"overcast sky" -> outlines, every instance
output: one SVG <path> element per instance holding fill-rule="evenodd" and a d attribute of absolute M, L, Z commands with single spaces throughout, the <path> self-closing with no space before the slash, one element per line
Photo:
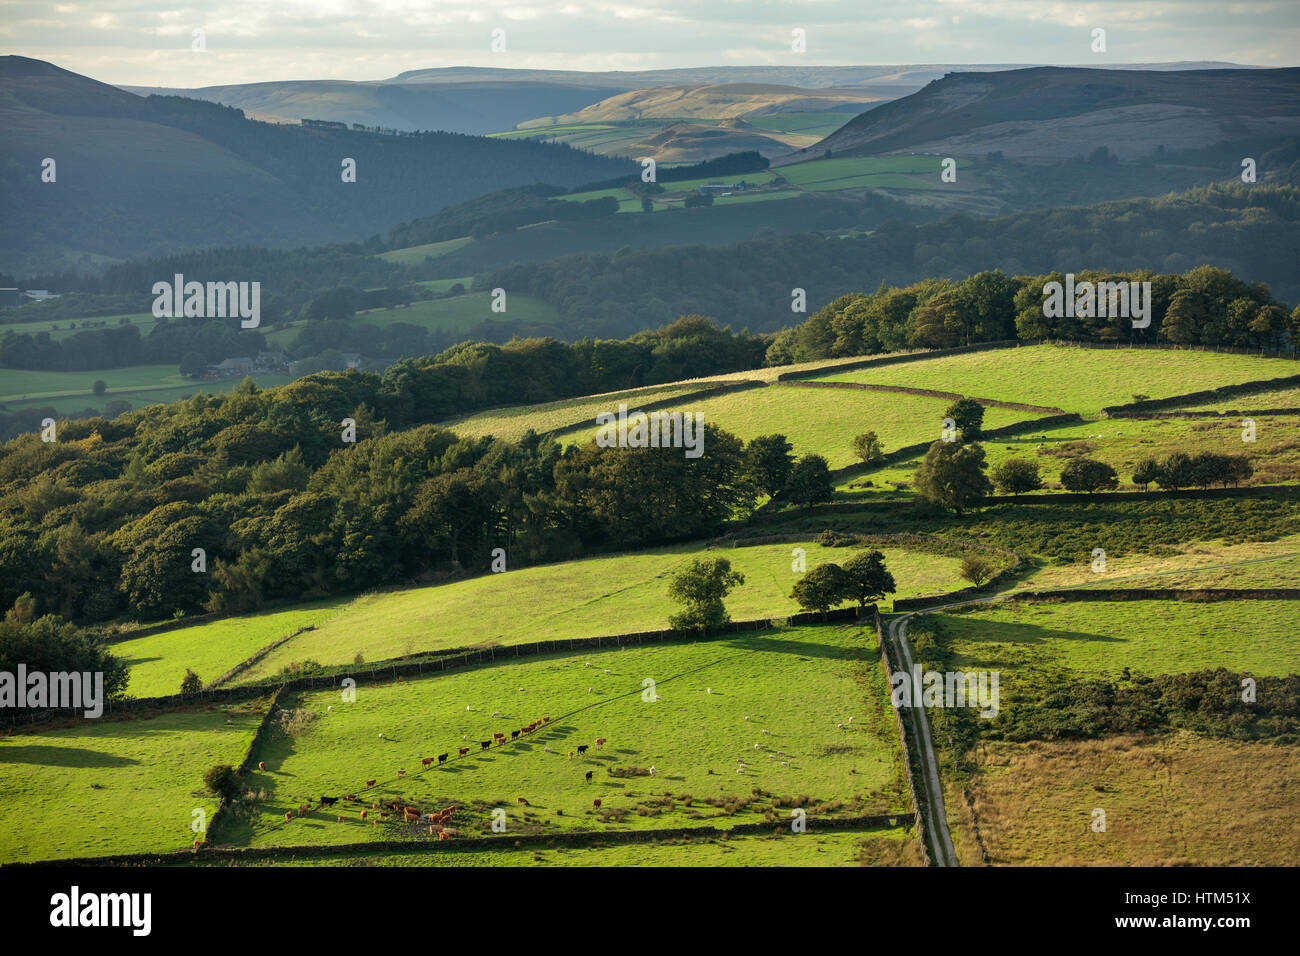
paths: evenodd
<path fill-rule="evenodd" d="M 51 61 L 62 67 L 111 83 L 187 87 L 267 80 L 330 78 L 358 80 L 385 78 L 405 70 L 457 65 L 596 70 L 722 65 L 807 65 L 939 63 L 1030 63 L 1067 64 L 1215 60 L 1267 66 L 1292 66 L 1300 62 L 1300 0 L 1168 0 L 1164 2 L 1023 0 L 505 0 L 223 0 L 189 5 L 161 0 L 59 3 L 0 0 L 0 49 Z M 792 29 L 805 30 L 807 49 L 802 55 L 791 51 Z M 1091 51 L 1093 28 L 1107 30 L 1105 54 Z M 491 33 L 504 28 L 506 52 L 491 52 Z M 205 30 L 207 52 L 192 51 L 194 29 Z"/>

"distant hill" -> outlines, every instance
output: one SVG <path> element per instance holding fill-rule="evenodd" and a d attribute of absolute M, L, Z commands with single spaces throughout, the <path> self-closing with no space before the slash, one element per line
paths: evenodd
<path fill-rule="evenodd" d="M 1103 146 L 1119 159 L 1134 160 L 1165 151 L 1197 150 L 1235 141 L 1258 150 L 1258 143 L 1300 134 L 1300 69 L 1232 69 L 1165 71 L 1039 67 L 995 73 L 954 72 L 916 93 L 877 108 L 854 119 L 809 150 L 809 154 L 872 155 L 909 152 L 970 157 L 997 151 L 1010 160 L 1046 163 L 1084 156 Z"/>
<path fill-rule="evenodd" d="M 697 118 L 712 119 L 739 118 L 783 112 L 858 111 L 890 97 L 863 87 L 853 87 L 817 89 L 754 83 L 731 83 L 699 86 L 667 86 L 646 88 L 616 95 L 572 113 L 552 117 L 555 124 L 599 123 L 656 118 L 679 119 Z M 542 124 L 540 120 L 522 124 L 521 129 Z"/>
<path fill-rule="evenodd" d="M 915 64 L 863 66 L 732 66 L 657 70 L 596 72 L 465 67 L 436 68 L 407 71 L 390 78 L 363 82 L 327 80 L 279 81 L 211 86 L 193 89 L 128 86 L 121 87 L 134 93 L 184 96 L 241 108 L 257 117 L 292 123 L 303 117 L 407 130 L 436 129 L 477 134 L 510 130 L 529 120 L 572 113 L 616 95 L 656 87 L 731 84 L 768 84 L 810 89 L 866 87 L 884 100 L 904 96 L 955 70 L 974 72 L 1016 69 L 1034 64 Z M 1153 70 L 1207 68 L 1234 64 L 1197 63 L 1193 64 L 1134 64 L 1128 68 Z"/>
<path fill-rule="evenodd" d="M 636 171 L 633 163 L 600 157 L 564 146 L 440 133 L 395 136 L 331 128 L 274 125 L 247 120 L 239 110 L 188 98 L 135 95 L 32 58 L 0 56 L 0 165 L 9 171 L 0 181 L 0 206 L 7 211 L 0 241 L 0 272 L 50 272 L 70 265 L 224 245 L 292 246 L 361 239 L 416 216 L 505 187 L 544 182 L 569 187 Z M 356 183 L 341 181 L 342 159 L 356 159 Z M 42 163 L 47 158 L 55 159 L 56 181 L 42 182 Z"/>

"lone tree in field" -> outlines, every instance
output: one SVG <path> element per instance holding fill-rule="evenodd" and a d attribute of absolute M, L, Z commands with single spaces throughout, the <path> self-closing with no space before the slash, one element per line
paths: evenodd
<path fill-rule="evenodd" d="M 963 557 L 960 569 L 961 576 L 972 583 L 976 587 L 980 587 L 993 576 L 996 569 L 993 564 L 981 556 L 974 554 L 969 554 Z"/>
<path fill-rule="evenodd" d="M 799 459 L 793 468 L 784 489 L 788 500 L 793 504 L 806 506 L 831 500 L 834 493 L 834 482 L 825 459 L 821 455 L 810 454 Z"/>
<path fill-rule="evenodd" d="M 916 482 L 919 494 L 927 501 L 961 516 L 965 510 L 977 507 L 994 487 L 985 473 L 986 457 L 983 448 L 977 444 L 964 444 L 939 441 L 932 444 L 916 473 Z"/>
<path fill-rule="evenodd" d="M 101 396 L 105 394 L 107 390 L 107 383 L 103 380 L 97 380 L 93 383 L 92 390 L 94 395 Z"/>
<path fill-rule="evenodd" d="M 984 415 L 984 407 L 974 400 L 969 398 L 963 398 L 951 405 L 945 412 L 945 417 L 953 420 L 959 432 L 961 443 L 967 443 L 978 441 L 982 435 L 982 426 Z"/>
<path fill-rule="evenodd" d="M 232 800 L 238 795 L 239 789 L 238 775 L 231 765 L 214 765 L 205 772 L 203 778 L 205 786 L 208 790 L 225 800 Z"/>
<path fill-rule="evenodd" d="M 743 466 L 746 476 L 759 493 L 772 496 L 784 488 L 794 467 L 794 460 L 791 454 L 792 446 L 783 434 L 775 434 L 756 437 L 745 445 L 743 456 Z"/>
<path fill-rule="evenodd" d="M 202 679 L 188 667 L 181 683 L 181 694 L 186 695 L 198 693 L 202 690 Z"/>
<path fill-rule="evenodd" d="M 806 610 L 825 614 L 829 609 L 843 603 L 848 597 L 849 577 L 843 568 L 833 563 L 826 563 L 813 568 L 797 581 L 792 590 L 790 597 Z"/>
<path fill-rule="evenodd" d="M 1079 458 L 1068 461 L 1060 473 L 1061 484 L 1069 491 L 1094 493 L 1099 490 L 1110 490 L 1117 487 L 1118 479 L 1115 470 L 1109 465 L 1094 459 Z"/>
<path fill-rule="evenodd" d="M 874 431 L 869 431 L 853 438 L 853 449 L 858 458 L 865 463 L 871 463 L 878 462 L 883 456 L 883 447 Z"/>
<path fill-rule="evenodd" d="M 1041 489 L 1043 485 L 1037 463 L 1026 459 L 1009 459 L 996 466 L 989 475 L 999 491 L 1016 495 Z"/>
<path fill-rule="evenodd" d="M 867 603 L 877 601 L 889 593 L 894 593 L 896 589 L 894 578 L 885 566 L 884 557 L 880 550 L 858 552 L 843 564 L 842 569 L 846 579 L 844 593 L 846 597 L 857 600 L 859 607 L 865 607 Z"/>
<path fill-rule="evenodd" d="M 728 559 L 719 557 L 710 559 L 695 559 L 684 569 L 673 576 L 669 588 L 669 598 L 683 606 L 682 613 L 670 616 L 669 622 L 671 627 L 678 630 L 703 630 L 728 622 L 730 618 L 722 601 L 733 587 L 744 583 L 744 575 L 733 570 Z"/>

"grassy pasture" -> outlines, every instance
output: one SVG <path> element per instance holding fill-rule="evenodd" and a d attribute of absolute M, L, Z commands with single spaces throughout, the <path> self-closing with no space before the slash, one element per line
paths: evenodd
<path fill-rule="evenodd" d="M 213 381 L 194 381 L 181 377 L 176 365 L 155 365 L 73 372 L 0 369 L 0 401 L 12 411 L 27 406 L 54 407 L 58 413 L 80 412 L 87 408 L 103 409 L 112 401 L 128 401 L 133 409 L 154 404 L 173 402 L 197 393 L 219 394 L 233 390 L 243 378 L 237 377 Z M 260 374 L 252 377 L 259 387 L 267 388 L 289 383 L 291 379 L 286 375 Z M 92 387 L 95 380 L 103 380 L 109 388 L 103 396 L 93 395 Z"/>
<path fill-rule="evenodd" d="M 158 320 L 150 313 L 136 313 L 124 315 L 100 316 L 80 318 L 45 319 L 30 322 L 0 324 L 0 334 L 11 331 L 17 334 L 35 334 L 41 332 L 48 332 L 52 340 L 59 340 L 90 329 L 84 323 L 93 322 L 98 330 L 109 330 L 117 328 L 121 325 L 134 325 L 139 327 L 142 335 L 146 335 Z"/>
<path fill-rule="evenodd" d="M 207 860 L 194 865 L 307 866 L 495 867 L 500 866 L 593 867 L 638 866 L 643 867 L 838 866 L 920 866 L 918 844 L 908 831 L 897 828 L 846 832 L 769 835 L 729 835 L 724 838 L 688 839 L 628 844 L 611 844 L 601 847 L 503 847 L 490 850 L 449 848 L 435 853 L 415 851 L 396 844 L 390 852 L 343 852 L 327 855 L 296 855 L 290 848 L 272 858 L 236 864 Z"/>
<path fill-rule="evenodd" d="M 999 670 L 1008 685 L 1023 668 L 1062 666 L 1087 677 L 1117 678 L 1124 667 L 1149 675 L 1185 672 L 1221 666 L 1253 675 L 1283 675 L 1300 673 L 1300 647 L 1293 637 L 1300 618 L 1300 602 L 1243 600 L 1208 603 L 1168 601 L 1029 603 L 1000 604 L 941 616 L 941 628 L 949 637 L 957 668 Z"/>
<path fill-rule="evenodd" d="M 1230 741 L 1180 732 L 1154 738 L 1112 737 L 1104 740 L 1015 744 L 991 741 L 979 750 L 979 768 L 968 784 L 981 837 L 994 865 L 1227 866 L 1293 866 L 1295 848 L 1300 841 L 1300 818 L 1294 811 L 1294 792 L 1300 780 L 1300 747 Z M 963 865 L 979 865 L 967 827 L 954 834 Z M 1094 807 L 1106 811 L 1106 832 L 1091 831 Z M 949 787 L 948 804 L 963 798 Z"/>
<path fill-rule="evenodd" d="M 764 434 L 783 433 L 800 456 L 815 452 L 825 457 L 832 469 L 856 462 L 851 443 L 854 436 L 874 429 L 886 450 L 930 439 L 938 440 L 944 410 L 951 404 L 948 400 L 900 394 L 824 389 L 804 389 L 783 386 L 742 391 L 709 398 L 696 399 L 663 411 L 689 411 L 703 414 L 706 430 L 711 423 L 735 434 L 747 441 Z M 985 417 L 986 428 L 997 427 L 1033 417 L 1025 412 L 988 408 Z M 589 433 L 574 433 L 575 441 L 593 440 L 598 428 L 593 424 Z"/>
<path fill-rule="evenodd" d="M 28 860 L 173 850 L 189 847 L 197 835 L 190 830 L 193 809 L 201 808 L 209 820 L 218 803 L 203 787 L 202 774 L 215 763 L 237 764 L 250 742 L 266 706 L 264 702 L 227 708 L 206 708 L 127 720 L 86 720 L 74 726 L 0 738 L 0 863 Z"/>
<path fill-rule="evenodd" d="M 1296 374 L 1300 368 L 1294 360 L 1207 352 L 1097 349 L 1052 345 L 1037 345 L 920 360 L 896 365 L 853 370 L 821 376 L 825 380 L 931 388 L 976 397 L 1059 407 L 1086 416 L 1098 416 L 1102 407 L 1132 402 L 1135 393 L 1158 399 L 1226 385 Z"/>
<path fill-rule="evenodd" d="M 1254 409 L 1281 408 L 1300 408 L 1300 387 L 1274 389 L 1240 396 L 1222 401 L 1207 403 L 1192 403 L 1178 408 L 1184 411 L 1204 411 L 1227 412 Z"/>
<path fill-rule="evenodd" d="M 1146 458 L 1164 459 L 1174 452 L 1193 454 L 1204 452 L 1249 455 L 1256 472 L 1246 485 L 1289 483 L 1300 479 L 1300 432 L 1293 418 L 1282 416 L 1260 416 L 1255 419 L 1255 442 L 1244 442 L 1241 422 L 1235 419 L 1106 419 L 1056 427 L 983 442 L 990 471 L 1009 458 L 1027 459 L 1037 463 L 1047 492 L 1062 490 L 1059 474 L 1071 457 L 1084 456 L 1102 461 L 1114 467 L 1120 480 L 1120 490 L 1137 490 L 1130 480 L 1137 463 Z M 839 489 L 847 496 L 878 494 L 892 482 L 913 483 L 922 455 L 845 481 Z M 867 480 L 873 481 L 874 488 L 852 487 Z"/>
<path fill-rule="evenodd" d="M 438 258 L 465 246 L 475 240 L 468 236 L 396 249 L 379 254 L 378 258 L 401 265 L 413 266 L 422 265 L 427 257 Z"/>
<path fill-rule="evenodd" d="M 364 802 L 393 798 L 435 809 L 454 803 L 464 808 L 456 823 L 466 833 L 488 833 L 492 806 L 504 807 L 510 827 L 529 832 L 752 822 L 766 818 L 786 824 L 790 814 L 761 798 L 752 806 L 709 806 L 707 798 L 750 798 L 755 787 L 777 797 L 806 795 L 816 804 L 809 816 L 888 812 L 906 808 L 906 787 L 872 628 L 827 625 L 749 633 L 713 640 L 530 658 L 439 676 L 358 688 L 355 703 L 342 703 L 333 691 L 299 695 L 286 713 L 286 727 L 265 737 L 256 755 L 269 769 L 247 775 L 249 789 L 266 792 L 246 819 L 233 821 L 221 840 L 261 846 L 421 837 L 403 824 L 362 822 L 354 807 L 339 824 L 337 808 L 284 822 L 284 811 L 321 795 L 362 791 L 369 777 L 380 781 Z M 483 753 L 477 746 L 495 731 L 507 732 L 546 714 L 553 718 L 545 730 Z M 446 751 L 454 756 L 445 766 L 421 770 L 420 758 Z M 611 770 L 657 766 L 658 776 L 616 776 Z M 610 742 L 571 760 L 567 753 L 600 737 Z M 653 678 L 658 701 L 642 699 L 643 678 Z M 459 746 L 473 747 L 469 755 L 455 757 Z M 604 815 L 592 810 L 598 796 Z"/>
<path fill-rule="evenodd" d="M 178 693 L 186 668 L 192 669 L 208 684 L 235 664 L 264 647 L 304 626 L 321 623 L 343 608 L 339 601 L 321 601 L 282 611 L 273 611 L 215 621 L 123 641 L 111 645 L 112 653 L 127 663 L 131 670 L 127 694 L 138 697 L 163 696 Z"/>
<path fill-rule="evenodd" d="M 792 548 L 804 547 L 808 569 L 827 561 L 843 561 L 849 552 L 841 548 L 825 548 L 811 541 L 703 551 L 695 544 L 518 569 L 435 586 L 358 597 L 317 627 L 277 649 L 237 679 L 237 683 L 272 676 L 291 662 L 312 659 L 326 665 L 347 664 L 360 652 L 368 662 L 434 649 L 490 643 L 512 644 L 666 628 L 671 608 L 666 599 L 669 576 L 694 558 L 708 553 L 726 557 L 747 579 L 727 597 L 727 609 L 735 620 L 795 614 L 800 608 L 788 595 L 798 575 L 792 570 Z M 885 549 L 886 563 L 894 575 L 901 597 L 940 593 L 961 585 L 958 558 L 898 549 Z M 202 640 L 202 625 L 185 638 L 186 642 Z M 232 664 L 248 655 L 230 655 Z"/>
<path fill-rule="evenodd" d="M 489 410 L 444 423 L 447 427 L 464 436 L 492 435 L 503 438 L 516 439 L 529 429 L 542 433 L 567 426 L 585 418 L 594 423 L 596 414 L 607 411 L 616 413 L 619 402 L 627 402 L 631 411 L 637 406 L 697 390 L 702 386 L 684 383 L 674 385 L 654 386 L 609 393 L 595 397 L 583 397 L 533 405 L 524 405 Z"/>

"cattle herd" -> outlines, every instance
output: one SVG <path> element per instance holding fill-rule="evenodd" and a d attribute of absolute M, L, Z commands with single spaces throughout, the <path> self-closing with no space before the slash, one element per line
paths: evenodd
<path fill-rule="evenodd" d="M 341 799 L 359 809 L 359 819 L 364 821 L 368 819 L 374 824 L 393 818 L 400 818 L 403 823 L 413 825 L 428 824 L 430 836 L 437 835 L 439 839 L 449 839 L 460 834 L 460 830 L 447 826 L 458 807 L 454 805 L 437 812 L 425 812 L 400 800 L 389 800 L 374 802 L 367 808 L 364 801 L 354 793 L 340 798 L 321 795 L 319 808 L 331 808 Z M 510 732 L 509 739 L 503 732 L 494 732 L 492 740 L 480 741 L 480 751 L 487 751 L 494 743 L 502 747 L 506 742 L 534 732 L 539 728 L 550 723 L 551 717 L 545 716 L 526 726 Z M 302 804 L 283 815 L 286 823 L 317 809 L 310 804 Z M 427 770 L 436 762 L 440 766 L 446 763 L 452 756 L 448 753 L 421 758 L 421 766 Z M 365 781 L 365 789 L 374 788 L 378 782 L 377 777 Z M 583 755 L 590 747 L 586 744 L 577 746 L 577 754 Z M 457 755 L 462 757 L 470 752 L 470 747 L 459 747 Z M 337 822 L 343 823 L 350 819 L 346 814 L 337 814 Z M 530 806 L 528 800 L 521 796 L 516 799 L 521 806 Z M 603 746 L 608 738 L 600 737 L 594 742 L 597 747 Z M 593 772 L 585 772 L 585 782 L 592 782 Z M 593 802 L 593 808 L 601 808 L 601 800 L 597 797 Z M 405 768 L 399 768 L 396 773 L 399 777 L 407 775 Z M 258 762 L 258 770 L 266 771 L 265 762 Z M 568 755 L 572 758 L 575 752 L 571 750 Z"/>

